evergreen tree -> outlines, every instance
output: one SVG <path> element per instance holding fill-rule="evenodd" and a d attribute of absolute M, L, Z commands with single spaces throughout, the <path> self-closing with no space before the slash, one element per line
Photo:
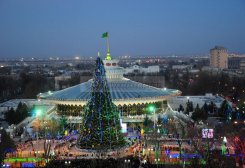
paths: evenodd
<path fill-rule="evenodd" d="M 125 141 L 121 132 L 120 120 L 119 115 L 120 114 L 112 100 L 106 78 L 104 66 L 102 61 L 99 56 L 96 61 L 96 66 L 93 78 L 93 82 L 91 88 L 91 97 L 84 109 L 84 113 L 83 117 L 81 133 L 80 138 L 78 143 L 81 148 L 92 149 L 105 149 L 117 147 L 125 145 Z"/>
<path fill-rule="evenodd" d="M 190 112 L 193 112 L 194 110 L 193 106 L 193 102 L 191 100 L 189 107 Z"/>
<path fill-rule="evenodd" d="M 200 117 L 200 111 L 199 104 L 197 104 L 195 109 L 193 113 L 192 114 L 192 118 L 194 121 L 198 121 Z"/>
<path fill-rule="evenodd" d="M 203 108 L 203 109 L 207 114 L 208 112 L 208 106 L 206 102 L 205 102 L 202 108 Z"/>
<path fill-rule="evenodd" d="M 5 115 L 6 121 L 10 124 L 17 124 L 19 123 L 27 117 L 28 117 L 28 108 L 26 104 L 22 104 L 21 101 L 18 105 L 16 110 L 15 111 L 12 107 Z"/>
<path fill-rule="evenodd" d="M 200 119 L 205 121 L 205 119 L 206 121 L 208 117 L 208 113 L 203 109 L 205 108 L 201 108 L 200 111 Z"/>
<path fill-rule="evenodd" d="M 225 112 L 227 111 L 228 107 L 228 102 L 225 100 L 224 100 L 221 105 L 219 109 L 219 116 L 221 117 L 225 117 Z"/>
<path fill-rule="evenodd" d="M 193 102 L 188 100 L 186 104 L 186 114 L 189 114 L 189 112 L 193 112 L 194 108 L 193 110 Z"/>
<path fill-rule="evenodd" d="M 208 116 L 209 115 L 205 112 L 204 108 L 200 108 L 198 103 L 192 115 L 192 119 L 196 121 L 203 120 L 207 120 Z"/>
<path fill-rule="evenodd" d="M 216 110 L 216 105 L 211 101 L 209 105 L 208 106 L 208 110 L 210 113 L 214 113 Z"/>
<path fill-rule="evenodd" d="M 17 124 L 23 120 L 27 117 L 28 117 L 28 108 L 26 104 L 21 102 L 19 102 L 19 103 L 16 110 L 16 116 L 15 116 L 17 119 L 17 123 L 15 124 Z"/>
<path fill-rule="evenodd" d="M 182 104 L 180 104 L 178 110 L 178 112 L 184 112 L 184 106 L 183 108 Z"/>

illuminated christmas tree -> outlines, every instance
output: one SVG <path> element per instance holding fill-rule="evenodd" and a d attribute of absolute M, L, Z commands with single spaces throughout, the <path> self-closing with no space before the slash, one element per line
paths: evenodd
<path fill-rule="evenodd" d="M 120 114 L 115 105 L 112 101 L 109 88 L 106 79 L 104 66 L 102 61 L 99 56 L 96 61 L 96 66 L 93 78 L 91 89 L 91 95 L 90 99 L 84 108 L 84 112 L 82 125 L 80 138 L 78 144 L 81 148 L 88 149 L 111 149 L 119 147 L 124 146 L 125 142 L 124 138 L 121 132 L 120 119 Z"/>

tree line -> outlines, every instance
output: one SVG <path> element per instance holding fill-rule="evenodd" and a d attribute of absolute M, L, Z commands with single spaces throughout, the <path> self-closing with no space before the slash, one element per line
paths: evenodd
<path fill-rule="evenodd" d="M 45 92 L 49 90 L 53 90 L 54 88 L 54 80 L 53 78 L 49 78 L 37 73 L 38 74 L 30 74 L 22 73 L 18 76 L 0 76 L 1 83 L 0 84 L 0 101 L 6 101 L 10 99 L 17 98 L 36 98 L 36 95 L 41 92 Z"/>
<path fill-rule="evenodd" d="M 245 99 L 245 89 L 244 85 L 245 81 L 245 78 L 237 77 L 231 77 L 228 75 L 224 73 L 220 73 L 214 74 L 206 72 L 201 72 L 193 74 L 188 71 L 184 72 L 185 73 L 181 72 L 170 70 L 172 69 L 168 69 L 164 72 L 165 82 L 166 86 L 169 88 L 175 88 L 181 90 L 183 95 L 202 95 L 206 93 L 211 93 L 220 94 L 224 96 L 229 96 L 232 100 L 233 102 L 237 102 L 239 98 L 241 99 Z"/>
<path fill-rule="evenodd" d="M 233 109 L 226 99 L 224 100 L 219 108 L 212 101 L 208 104 L 205 102 L 203 106 L 201 108 L 198 103 L 194 109 L 193 104 L 193 102 L 188 100 L 186 104 L 186 106 L 185 110 L 182 104 L 179 105 L 178 112 L 182 112 L 189 115 L 190 113 L 191 112 L 192 112 L 192 116 L 191 116 L 194 121 L 198 121 L 202 120 L 203 121 L 207 120 L 208 116 L 210 115 L 223 118 L 223 119 L 228 121 L 239 120 L 245 119 L 245 116 L 242 110 L 243 110 L 245 105 L 238 107 L 241 107 L 241 109 Z"/>
<path fill-rule="evenodd" d="M 29 110 L 26 104 L 25 103 L 21 103 L 21 101 L 18 105 L 16 110 L 15 110 L 12 108 L 5 113 L 5 119 L 10 125 L 13 124 L 17 124 L 19 123 L 27 117 L 29 116 Z"/>

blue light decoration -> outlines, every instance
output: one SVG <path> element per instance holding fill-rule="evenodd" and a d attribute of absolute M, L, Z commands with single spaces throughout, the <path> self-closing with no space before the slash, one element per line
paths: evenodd
<path fill-rule="evenodd" d="M 229 123 L 232 119 L 232 108 L 229 104 L 225 112 L 226 116 L 226 122 Z"/>
<path fill-rule="evenodd" d="M 59 130 L 58 132 L 57 139 L 59 140 L 61 138 Z"/>
<path fill-rule="evenodd" d="M 163 124 L 168 124 L 168 116 L 166 115 L 164 115 L 162 119 Z"/>
<path fill-rule="evenodd" d="M 77 135 L 78 134 L 78 130 L 74 130 L 73 133 L 73 135 Z"/>
<path fill-rule="evenodd" d="M 184 159 L 193 158 L 201 158 L 203 157 L 199 154 L 183 154 L 180 156 Z M 170 154 L 169 157 L 172 158 L 179 158 L 180 155 L 177 153 L 175 154 Z"/>
<path fill-rule="evenodd" d="M 242 118 L 241 119 L 241 115 L 240 111 L 237 111 L 236 114 L 236 118 L 237 120 L 241 120 Z"/>
<path fill-rule="evenodd" d="M 4 151 L 4 153 L 14 153 L 15 151 L 15 149 L 11 148 L 6 148 Z"/>
<path fill-rule="evenodd" d="M 170 153 L 170 149 L 167 149 L 166 152 L 167 155 L 171 154 Z"/>
<path fill-rule="evenodd" d="M 22 167 L 24 167 L 35 168 L 35 164 L 33 163 L 22 163 Z"/>

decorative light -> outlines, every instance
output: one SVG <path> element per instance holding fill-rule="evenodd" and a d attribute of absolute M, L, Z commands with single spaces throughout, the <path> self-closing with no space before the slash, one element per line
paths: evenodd
<path fill-rule="evenodd" d="M 154 112 L 155 110 L 155 106 L 154 105 L 150 105 L 148 108 L 150 112 Z"/>
<path fill-rule="evenodd" d="M 227 143 L 227 139 L 228 138 L 224 137 L 223 142 Z"/>
<path fill-rule="evenodd" d="M 37 111 L 36 109 L 36 116 L 40 116 L 42 112 L 39 108 Z"/>

